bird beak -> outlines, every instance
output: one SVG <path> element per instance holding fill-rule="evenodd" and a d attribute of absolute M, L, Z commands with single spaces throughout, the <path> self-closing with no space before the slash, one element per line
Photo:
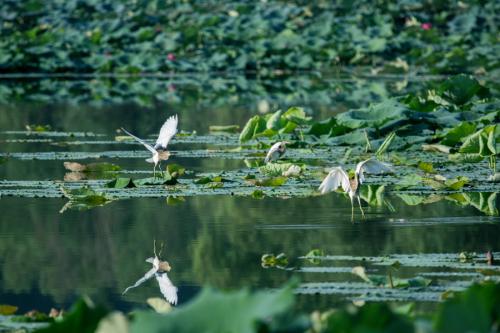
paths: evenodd
<path fill-rule="evenodd" d="M 287 141 L 283 141 L 283 143 L 287 145 L 291 144 L 291 142 Z"/>

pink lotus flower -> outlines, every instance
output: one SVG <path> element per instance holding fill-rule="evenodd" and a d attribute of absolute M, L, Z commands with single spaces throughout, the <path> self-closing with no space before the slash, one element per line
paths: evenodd
<path fill-rule="evenodd" d="M 176 59 L 175 55 L 172 53 L 170 53 L 167 55 L 167 59 L 170 61 L 175 61 Z"/>
<path fill-rule="evenodd" d="M 425 30 L 430 30 L 432 28 L 432 24 L 428 22 L 424 23 L 422 23 L 421 26 L 422 29 Z"/>

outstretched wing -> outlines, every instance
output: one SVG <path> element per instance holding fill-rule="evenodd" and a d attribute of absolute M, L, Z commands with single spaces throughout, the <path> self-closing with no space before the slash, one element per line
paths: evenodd
<path fill-rule="evenodd" d="M 137 141 L 142 144 L 152 153 L 156 153 L 156 151 L 152 146 L 148 144 L 143 140 L 137 137 L 129 132 L 123 128 L 120 129 L 125 132 L 125 133 L 133 138 Z"/>
<path fill-rule="evenodd" d="M 345 192 L 347 192 L 351 189 L 348 174 L 340 167 L 334 167 L 325 178 L 319 187 L 320 193 L 324 194 L 328 192 L 336 190 L 340 185 Z"/>
<path fill-rule="evenodd" d="M 160 130 L 160 132 L 158 138 L 154 147 L 156 149 L 166 149 L 167 146 L 172 137 L 177 133 L 178 118 L 176 114 L 173 116 L 169 117 L 162 126 Z"/>
<path fill-rule="evenodd" d="M 177 293 L 178 289 L 173 285 L 171 281 L 168 277 L 167 273 L 163 272 L 161 273 L 156 273 L 156 278 L 158 282 L 160 289 L 161 292 L 167 301 L 173 305 L 177 305 L 178 297 Z"/>
<path fill-rule="evenodd" d="M 360 183 L 364 182 L 365 178 L 364 177 L 364 172 L 376 174 L 384 173 L 388 172 L 392 172 L 391 166 L 389 164 L 381 162 L 375 159 L 368 159 L 357 164 L 355 172 L 359 175 L 358 176 L 359 183 Z"/>
<path fill-rule="evenodd" d="M 282 143 L 283 142 L 278 142 L 273 145 L 272 145 L 267 154 L 264 161 L 266 163 L 268 163 L 279 157 L 279 148 Z"/>
<path fill-rule="evenodd" d="M 150 270 L 140 279 L 133 285 L 126 288 L 122 294 L 122 295 L 124 294 L 129 290 L 133 288 L 137 287 L 155 275 L 155 274 L 158 270 L 158 266 L 155 266 Z"/>

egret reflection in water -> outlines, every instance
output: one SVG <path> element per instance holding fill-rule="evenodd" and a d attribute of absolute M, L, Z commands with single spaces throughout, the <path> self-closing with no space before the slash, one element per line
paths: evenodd
<path fill-rule="evenodd" d="M 153 266 L 145 275 L 133 284 L 125 289 L 122 294 L 127 293 L 130 289 L 135 288 L 139 286 L 154 276 L 158 282 L 161 293 L 170 304 L 176 305 L 178 300 L 178 294 L 177 296 L 178 289 L 172 282 L 169 278 L 167 274 L 171 269 L 171 267 L 167 261 L 162 261 L 160 258 L 163 247 L 162 245 L 157 256 L 156 252 L 156 242 L 154 242 L 154 257 L 147 258 L 145 262 L 151 263 Z"/>

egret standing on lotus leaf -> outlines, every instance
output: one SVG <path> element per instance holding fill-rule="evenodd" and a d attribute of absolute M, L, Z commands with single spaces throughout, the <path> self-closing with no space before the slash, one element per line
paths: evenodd
<path fill-rule="evenodd" d="M 143 140 L 137 137 L 129 132 L 123 128 L 121 128 L 124 132 L 146 147 L 154 156 L 145 160 L 150 163 L 154 163 L 153 173 L 153 177 L 155 177 L 156 168 L 159 163 L 163 160 L 167 160 L 171 154 L 166 150 L 168 144 L 172 138 L 177 132 L 178 119 L 177 114 L 168 118 L 162 126 L 154 147 L 150 145 Z M 161 171 L 161 164 L 160 169 Z"/>
<path fill-rule="evenodd" d="M 364 172 L 376 174 L 392 172 L 390 165 L 374 159 L 368 159 L 357 164 L 353 179 L 349 179 L 349 175 L 339 166 L 332 169 L 325 178 L 319 187 L 319 191 L 323 194 L 334 191 L 339 187 L 342 187 L 343 191 L 349 194 L 351 202 L 351 220 L 354 220 L 354 198 L 357 198 L 363 218 L 365 217 L 361 204 L 359 193 L 360 185 L 365 181 Z"/>
<path fill-rule="evenodd" d="M 264 161 L 266 164 L 270 162 L 272 162 L 279 159 L 280 158 L 285 154 L 286 150 L 286 144 L 290 143 L 286 141 L 280 141 L 272 145 L 267 154 Z"/>

